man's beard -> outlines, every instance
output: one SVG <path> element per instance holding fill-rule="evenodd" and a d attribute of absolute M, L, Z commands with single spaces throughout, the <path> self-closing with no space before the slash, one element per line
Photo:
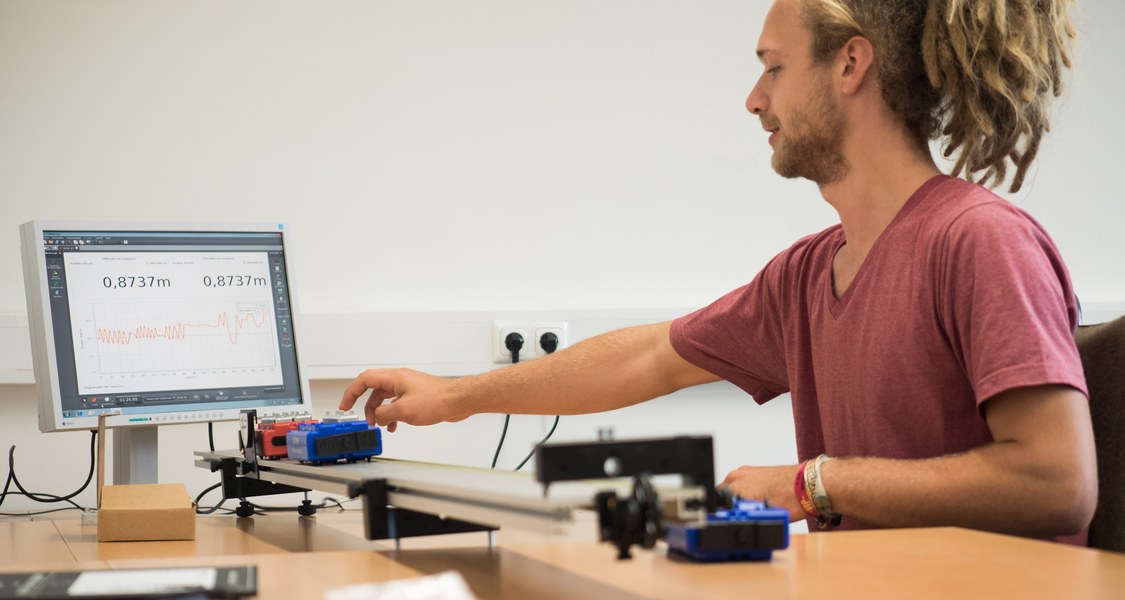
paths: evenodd
<path fill-rule="evenodd" d="M 803 106 L 794 110 L 787 119 L 785 131 L 772 156 L 772 165 L 776 172 L 786 178 L 802 177 L 822 185 L 841 180 L 847 174 L 849 166 L 843 154 L 844 119 L 842 113 L 830 94 L 826 80 L 814 96 Z"/>

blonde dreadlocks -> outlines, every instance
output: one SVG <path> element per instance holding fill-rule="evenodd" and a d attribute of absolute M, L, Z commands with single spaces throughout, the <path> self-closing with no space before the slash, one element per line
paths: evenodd
<path fill-rule="evenodd" d="M 884 99 L 921 141 L 943 137 L 943 153 L 947 158 L 956 155 L 953 174 L 996 187 L 1007 178 L 1009 163 L 1016 168 L 1009 190 L 1018 192 L 1037 153 L 1043 136 L 1049 130 L 1048 103 L 1062 92 L 1062 70 L 1071 66 L 1069 45 L 1076 33 L 1066 13 L 1073 0 L 803 0 L 802 17 L 812 33 L 814 58 L 825 60 L 855 35 L 867 37 L 875 48 L 877 74 Z"/>

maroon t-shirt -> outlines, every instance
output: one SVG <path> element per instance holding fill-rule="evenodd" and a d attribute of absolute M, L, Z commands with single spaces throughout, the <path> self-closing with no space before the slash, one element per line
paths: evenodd
<path fill-rule="evenodd" d="M 941 175 L 928 181 L 911 197 L 875 243 L 843 297 L 835 298 L 832 282 L 833 257 L 846 240 L 839 225 L 800 240 L 771 261 L 751 283 L 672 323 L 671 344 L 685 359 L 739 386 L 761 403 L 786 392 L 791 393 L 800 461 L 825 453 L 834 456 L 869 456 L 908 459 L 939 456 L 966 451 L 993 441 L 979 405 L 994 395 L 1018 387 L 1062 383 L 1086 393 L 1085 379 L 1073 336 L 1078 320 L 1076 301 L 1065 266 L 1048 235 L 1029 215 L 980 186 Z"/>

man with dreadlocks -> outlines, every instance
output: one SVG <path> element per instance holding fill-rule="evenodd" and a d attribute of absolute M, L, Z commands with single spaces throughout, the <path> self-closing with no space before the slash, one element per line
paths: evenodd
<path fill-rule="evenodd" d="M 366 370 L 347 389 L 339 407 L 349 409 L 368 389 L 367 420 L 389 426 L 459 420 L 476 413 L 579 414 L 623 407 L 689 386 L 726 378 L 761 402 L 791 393 L 800 465 L 738 468 L 721 483 L 743 497 L 765 500 L 823 528 L 894 527 L 953 525 L 1082 543 L 1096 503 L 1097 476 L 1084 376 L 1073 339 L 1078 309 L 1067 271 L 1053 243 L 1034 219 L 979 184 L 1002 184 L 1013 165 L 1012 190 L 1019 189 L 1048 125 L 1046 103 L 1060 92 L 1061 71 L 1069 65 L 1068 45 L 1074 34 L 1065 11 L 1072 0 L 776 0 L 767 16 L 756 51 L 765 69 L 745 103 L 769 134 L 773 167 L 781 176 L 809 178 L 839 214 L 840 224 L 800 240 L 770 261 L 751 283 L 674 322 L 625 329 L 594 337 L 542 360 L 452 381 L 407 370 Z M 945 155 L 957 157 L 952 176 L 942 174 L 930 154 L 931 139 L 942 139 Z"/>

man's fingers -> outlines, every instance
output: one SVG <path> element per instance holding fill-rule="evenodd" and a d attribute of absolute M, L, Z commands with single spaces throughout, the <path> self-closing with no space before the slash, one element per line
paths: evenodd
<path fill-rule="evenodd" d="M 419 416 L 411 412 L 409 403 L 394 402 L 395 399 L 401 399 L 408 395 L 408 388 L 414 389 L 417 380 L 408 369 L 369 369 L 359 374 L 346 388 L 339 405 L 340 410 L 351 410 L 363 394 L 368 394 L 363 410 L 366 421 L 371 424 L 386 427 L 388 432 L 395 432 L 399 421 L 410 422 Z"/>
<path fill-rule="evenodd" d="M 388 430 L 393 432 L 391 425 L 400 420 L 400 404 L 392 402 L 375 405 L 373 409 L 369 409 L 368 417 L 374 417 L 374 422 L 378 425 L 383 425 L 387 426 Z M 368 407 L 372 406 L 370 402 Z"/>
<path fill-rule="evenodd" d="M 375 398 L 379 402 L 396 395 L 393 381 L 383 372 L 375 370 L 366 370 L 353 380 L 345 390 L 338 408 L 342 410 L 351 410 L 359 398 L 368 390 L 372 391 L 371 395 L 368 400 L 369 405 Z"/>

